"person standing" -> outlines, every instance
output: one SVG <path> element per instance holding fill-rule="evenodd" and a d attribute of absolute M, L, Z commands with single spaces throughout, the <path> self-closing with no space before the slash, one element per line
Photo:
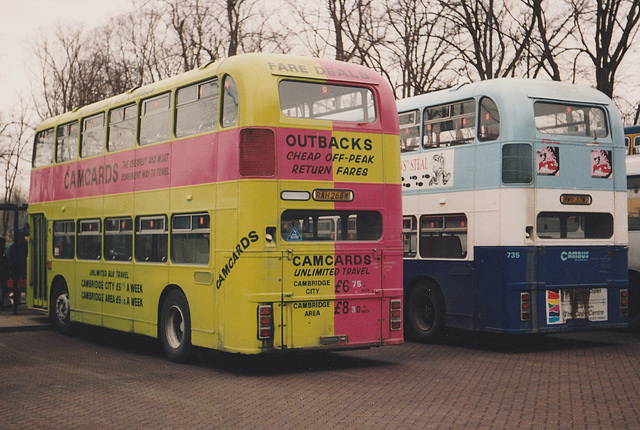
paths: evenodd
<path fill-rule="evenodd" d="M 4 309 L 5 300 L 5 296 L 7 293 L 7 283 L 9 276 L 9 272 L 7 259 L 5 250 L 6 244 L 6 238 L 1 236 L 0 237 L 0 310 Z"/>
<path fill-rule="evenodd" d="M 10 279 L 9 283 L 12 288 L 11 298 L 12 296 L 13 313 L 17 315 L 17 308 L 20 302 L 21 294 L 21 288 L 26 286 L 27 263 L 28 245 L 26 239 L 25 230 L 19 227 L 14 242 L 12 242 L 9 248 L 7 257 L 9 269 Z"/>

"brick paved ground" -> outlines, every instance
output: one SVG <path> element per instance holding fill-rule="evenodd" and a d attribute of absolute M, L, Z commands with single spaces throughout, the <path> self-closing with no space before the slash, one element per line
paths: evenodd
<path fill-rule="evenodd" d="M 508 338 L 457 333 L 437 346 L 406 342 L 403 346 L 341 353 L 244 358 L 209 352 L 201 354 L 193 365 L 178 365 L 165 360 L 157 343 L 151 339 L 85 327 L 68 338 L 54 332 L 41 317 L 28 314 L 24 309 L 17 318 L 5 310 L 0 315 L 0 429 L 48 428 L 135 428 L 308 428 L 313 429 L 336 428 L 535 428 L 597 429 L 604 428 L 640 428 L 640 335 L 621 331 L 596 332 L 550 336 L 526 342 Z"/>

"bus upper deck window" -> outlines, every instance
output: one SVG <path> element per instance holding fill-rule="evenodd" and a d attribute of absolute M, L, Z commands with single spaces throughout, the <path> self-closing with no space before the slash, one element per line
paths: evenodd
<path fill-rule="evenodd" d="M 137 108 L 135 104 L 131 104 L 123 107 L 111 110 L 109 115 L 108 144 L 108 151 L 116 151 L 135 147 L 137 120 Z"/>
<path fill-rule="evenodd" d="M 236 125 L 238 119 L 239 101 L 238 93 L 236 85 L 232 77 L 230 76 L 225 76 L 223 83 L 222 108 L 222 127 L 228 127 Z"/>
<path fill-rule="evenodd" d="M 400 132 L 400 138 L 401 152 L 407 152 L 416 151 L 419 147 L 419 111 L 417 110 L 412 111 L 399 114 Z"/>
<path fill-rule="evenodd" d="M 83 119 L 83 123 L 81 149 L 81 157 L 87 157 L 104 153 L 105 133 L 105 129 L 104 112 L 96 115 Z"/>
<path fill-rule="evenodd" d="M 497 106 L 493 100 L 487 97 L 483 97 L 480 102 L 480 115 L 479 120 L 478 141 L 489 141 L 497 139 L 500 134 L 500 115 Z"/>
<path fill-rule="evenodd" d="M 176 109 L 176 137 L 181 137 L 205 132 L 214 130 L 217 122 L 218 96 L 218 81 L 214 80 L 179 89 L 177 92 Z"/>
<path fill-rule="evenodd" d="M 48 129 L 37 133 L 34 141 L 33 158 L 33 167 L 40 167 L 48 165 L 52 163 L 54 159 L 54 129 Z"/>
<path fill-rule="evenodd" d="M 142 105 L 142 109 L 140 121 L 140 143 L 141 145 L 168 140 L 171 136 L 171 104 L 170 95 L 167 93 L 144 101 Z"/>
<path fill-rule="evenodd" d="M 73 160 L 77 159 L 78 153 L 78 144 L 79 140 L 78 127 L 78 121 L 73 122 L 58 127 L 56 135 L 56 161 L 61 162 Z"/>
<path fill-rule="evenodd" d="M 476 104 L 475 99 L 471 99 L 444 105 L 426 108 L 423 119 L 423 147 L 426 149 L 472 143 L 475 137 L 476 119 Z"/>

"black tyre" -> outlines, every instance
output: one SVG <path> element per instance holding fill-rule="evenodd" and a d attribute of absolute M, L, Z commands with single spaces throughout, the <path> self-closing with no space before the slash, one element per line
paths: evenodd
<path fill-rule="evenodd" d="M 444 328 L 444 304 L 439 291 L 437 287 L 430 283 L 421 283 L 411 289 L 405 301 L 405 326 L 410 337 L 420 341 L 433 341 L 442 335 Z"/>
<path fill-rule="evenodd" d="M 70 334 L 72 330 L 72 324 L 70 318 L 70 302 L 69 295 L 66 283 L 62 282 L 59 282 L 54 285 L 53 292 L 51 296 L 51 307 L 50 316 L 55 327 L 60 334 Z"/>
<path fill-rule="evenodd" d="M 183 293 L 176 289 L 168 294 L 162 305 L 159 324 L 159 334 L 162 345 L 166 355 L 172 361 L 182 363 L 187 362 L 191 359 L 193 350 L 191 343 L 191 337 L 190 314 L 188 303 Z"/>

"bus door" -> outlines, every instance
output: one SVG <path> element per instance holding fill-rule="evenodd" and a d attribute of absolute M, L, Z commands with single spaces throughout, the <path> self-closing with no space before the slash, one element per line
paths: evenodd
<path fill-rule="evenodd" d="M 360 345 L 365 346 L 380 344 L 382 336 L 381 330 L 382 294 L 382 254 L 380 250 L 357 248 L 332 250 L 321 252 L 308 252 L 288 250 L 284 257 L 283 273 L 283 348 L 302 348 L 345 345 L 354 346 Z M 344 248 L 341 244 L 335 248 Z"/>
<path fill-rule="evenodd" d="M 30 214 L 30 221 L 29 244 L 29 287 L 27 290 L 27 300 L 28 306 L 32 306 L 40 308 L 46 308 L 48 304 L 47 271 L 47 221 L 44 214 Z"/>

